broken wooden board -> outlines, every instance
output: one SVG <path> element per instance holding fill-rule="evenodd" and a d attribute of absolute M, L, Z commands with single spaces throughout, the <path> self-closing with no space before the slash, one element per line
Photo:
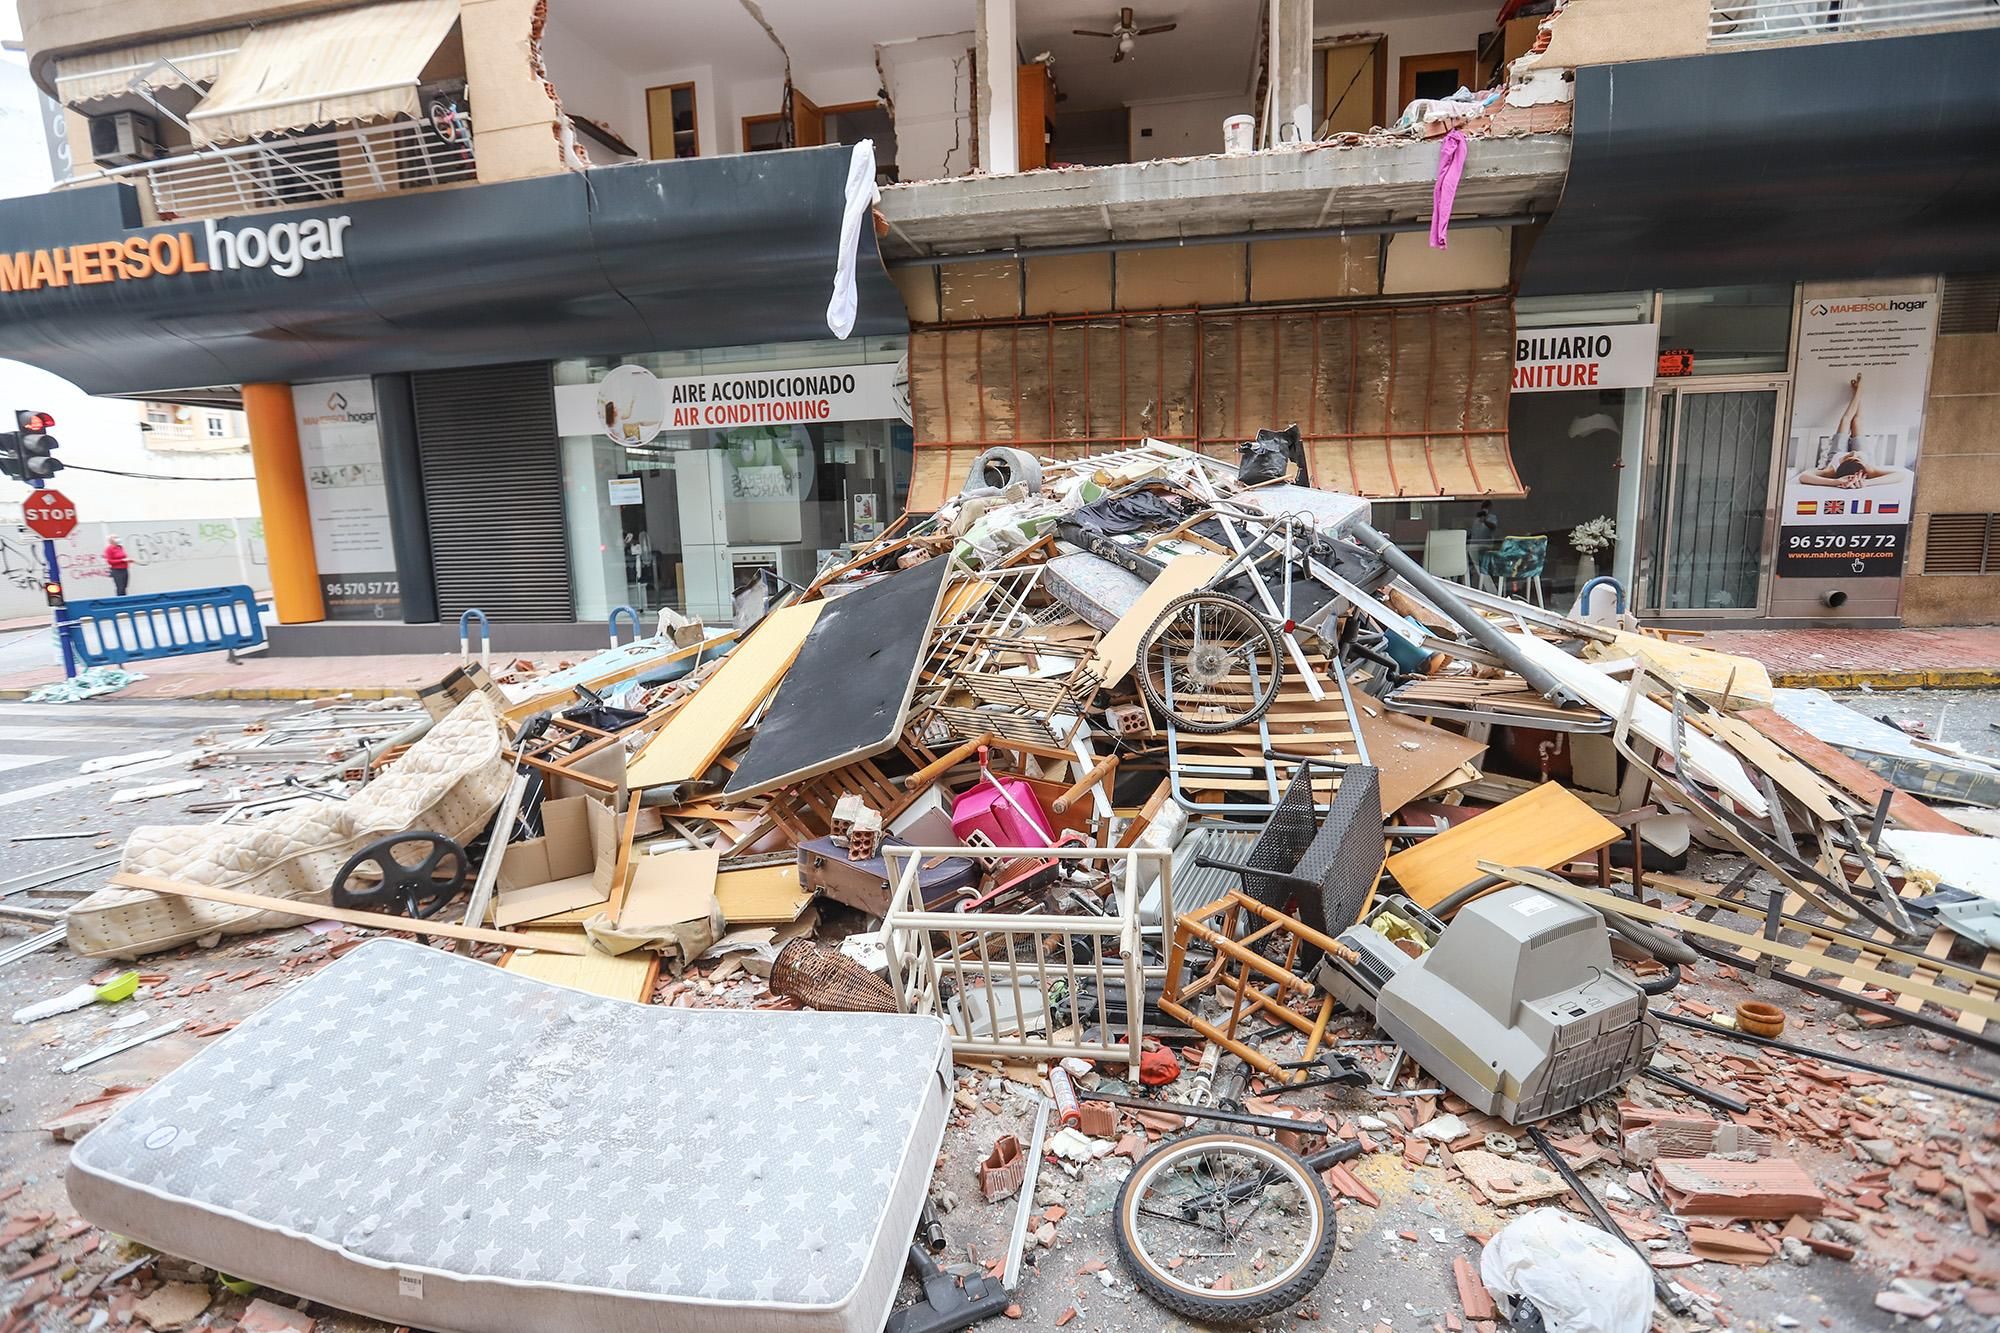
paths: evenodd
<path fill-rule="evenodd" d="M 759 722 L 748 747 L 724 788 L 725 797 L 741 800 L 872 757 L 898 744 L 950 571 L 949 559 L 935 558 L 826 603 Z"/>
<path fill-rule="evenodd" d="M 1598 910 L 1615 912 L 1638 920 L 1718 940 L 1752 956 L 1766 955 L 1846 977 L 1901 995 L 1912 995 L 1943 1008 L 1981 1017 L 1990 1021 L 2000 1021 L 2000 1004 L 1983 994 L 1948 990 L 1913 977 L 1908 979 L 1861 963 L 1833 961 L 1822 949 L 1816 951 L 1721 926 L 1692 915 L 1670 912 L 1624 897 L 1561 881 L 1524 869 L 1518 873 L 1495 866 L 1496 873 L 1508 873 L 1517 881 L 1561 893 Z"/>
<path fill-rule="evenodd" d="M 1543 869 L 1560 866 L 1622 837 L 1622 830 L 1558 783 L 1544 782 L 1528 792 L 1441 832 L 1427 837 L 1388 858 L 1385 868 L 1412 900 L 1425 909 L 1482 876 L 1482 860 Z"/>
<path fill-rule="evenodd" d="M 1652 636 L 1618 630 L 1614 645 L 1590 645 L 1585 654 L 1593 659 L 1641 658 L 1651 673 L 1677 683 L 1686 692 L 1727 708 L 1768 707 L 1774 702 L 1774 687 L 1766 667 L 1755 659 Z"/>
<path fill-rule="evenodd" d="M 1458 771 L 1462 765 L 1476 763 L 1485 753 L 1486 745 L 1406 714 L 1390 711 L 1366 695 L 1357 693 L 1355 722 L 1371 764 L 1378 769 L 1383 811 L 1387 815 L 1446 784 L 1461 785 Z"/>
<path fill-rule="evenodd" d="M 521 948 L 523 937 L 518 933 L 334 907 L 329 905 L 254 894 L 140 874 L 122 873 L 109 877 L 112 885 L 279 913 L 308 920 L 331 920 L 376 929 Z M 585 942 L 575 941 L 534 946 L 556 952 L 583 954 L 589 947 Z"/>
<path fill-rule="evenodd" d="M 621 929 L 657 923 L 677 923 L 705 916 L 713 902 L 720 853 L 712 849 L 675 851 L 632 858 L 631 884 L 612 922 Z"/>
<path fill-rule="evenodd" d="M 768 614 L 725 658 L 699 690 L 630 761 L 626 774 L 627 785 L 634 790 L 694 781 L 707 772 L 731 740 L 784 677 L 829 602 L 817 601 L 780 608 Z"/>
<path fill-rule="evenodd" d="M 1173 558 L 1133 604 L 1104 635 L 1086 667 L 1107 687 L 1122 681 L 1133 669 L 1142 639 L 1158 619 L 1168 603 L 1181 596 L 1201 590 L 1222 568 L 1225 562 L 1221 556 L 1190 554 Z"/>
<path fill-rule="evenodd" d="M 607 997 L 646 1004 L 658 971 L 659 955 L 647 950 L 618 955 L 592 949 L 579 956 L 562 950 L 560 946 L 575 942 L 575 935 L 534 930 L 522 932 L 522 945 L 501 964 L 507 970 L 540 980 Z"/>
<path fill-rule="evenodd" d="M 716 876 L 715 894 L 729 928 L 789 925 L 814 898 L 814 892 L 800 885 L 796 861 L 775 865 L 724 870 Z"/>
<path fill-rule="evenodd" d="M 1643 693 L 1635 695 L 1634 687 L 1574 658 L 1561 649 L 1533 635 L 1513 631 L 1506 636 L 1517 651 L 1608 718 L 1619 719 L 1629 711 L 1631 730 L 1667 754 L 1673 754 L 1672 719 L 1668 710 Z M 1768 813 L 1766 800 L 1735 755 L 1706 734 L 1687 728 L 1685 765 L 1703 781 L 1720 791 L 1747 813 L 1760 818 Z"/>
<path fill-rule="evenodd" d="M 1744 721 L 1841 788 L 1873 806 L 1885 791 L 1896 791 L 1890 802 L 1890 818 L 1907 828 L 1934 832 L 1963 833 L 1968 830 L 1942 815 L 1925 802 L 1884 782 L 1880 777 L 1838 749 L 1814 737 L 1770 709 L 1750 709 L 1738 714 Z"/>

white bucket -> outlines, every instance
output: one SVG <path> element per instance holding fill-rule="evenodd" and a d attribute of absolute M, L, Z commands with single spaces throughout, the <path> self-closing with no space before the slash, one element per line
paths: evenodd
<path fill-rule="evenodd" d="M 1255 118 L 1247 113 L 1227 117 L 1223 123 L 1224 143 L 1224 152 L 1229 155 L 1243 155 L 1251 153 L 1254 147 Z"/>

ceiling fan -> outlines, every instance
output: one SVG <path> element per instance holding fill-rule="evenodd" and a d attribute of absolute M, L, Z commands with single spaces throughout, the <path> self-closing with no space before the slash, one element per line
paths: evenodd
<path fill-rule="evenodd" d="M 1172 22 L 1141 28 L 1136 25 L 1133 7 L 1121 7 L 1118 19 L 1111 31 L 1073 30 L 1073 34 L 1114 39 L 1118 45 L 1111 59 L 1113 63 L 1118 63 L 1135 54 L 1136 38 L 1173 31 L 1179 24 Z"/>

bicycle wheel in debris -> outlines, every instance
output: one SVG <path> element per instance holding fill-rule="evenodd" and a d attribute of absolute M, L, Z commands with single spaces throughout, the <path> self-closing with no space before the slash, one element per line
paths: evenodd
<path fill-rule="evenodd" d="M 1262 716 L 1275 701 L 1283 658 L 1277 633 L 1272 624 L 1239 599 L 1221 593 L 1197 592 L 1180 597 L 1169 603 L 1141 641 L 1136 662 L 1140 688 L 1150 703 L 1167 715 L 1177 729 L 1202 734 L 1222 733 L 1247 725 Z"/>
<path fill-rule="evenodd" d="M 1309 1295 L 1330 1266 L 1337 1244 L 1337 1225 L 1331 1201 L 1320 1179 L 1296 1155 L 1267 1140 L 1226 1132 L 1197 1135 L 1167 1142 L 1139 1162 L 1125 1181 L 1118 1198 L 1114 1236 L 1118 1254 L 1135 1284 L 1155 1301 L 1193 1320 L 1228 1323 L 1251 1322 L 1285 1310 Z"/>

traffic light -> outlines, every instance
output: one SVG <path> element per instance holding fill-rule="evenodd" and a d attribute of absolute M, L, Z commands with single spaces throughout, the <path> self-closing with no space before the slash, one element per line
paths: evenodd
<path fill-rule="evenodd" d="M 44 584 L 44 590 L 47 603 L 50 607 L 60 609 L 66 607 L 66 603 L 63 586 L 59 580 L 47 580 Z"/>
<path fill-rule="evenodd" d="M 60 443 L 50 432 L 55 424 L 54 416 L 45 412 L 22 410 L 15 413 L 17 429 L 14 452 L 20 468 L 19 479 L 31 482 L 45 480 L 64 467 L 63 463 L 53 456 Z"/>

